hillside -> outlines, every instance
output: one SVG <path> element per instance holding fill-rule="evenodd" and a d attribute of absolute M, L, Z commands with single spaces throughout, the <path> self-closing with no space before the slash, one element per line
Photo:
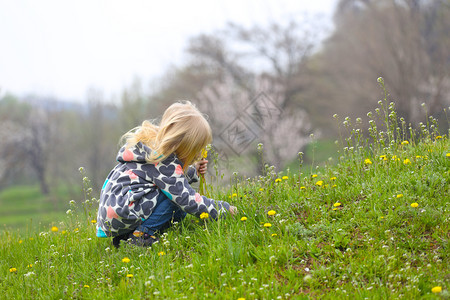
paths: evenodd
<path fill-rule="evenodd" d="M 230 189 L 222 190 L 210 185 L 207 190 L 214 199 L 226 199 L 238 207 L 239 214 L 216 222 L 188 217 L 161 236 L 160 242 L 147 249 L 124 244 L 118 250 L 111 247 L 110 240 L 95 238 L 95 200 L 87 193 L 86 202 L 66 205 L 74 212 L 77 205 L 83 213 L 68 213 L 66 220 L 36 234 L 24 232 L 2 232 L 0 242 L 0 288 L 5 299 L 74 299 L 307 299 L 311 298 L 340 299 L 441 299 L 449 297 L 449 274 L 450 146 L 448 134 L 439 133 L 432 120 L 417 132 L 409 131 L 398 121 L 393 108 L 382 104 L 378 119 L 369 123 L 371 128 L 366 138 L 359 128 L 359 119 L 354 127 L 347 118 L 342 123 L 348 133 L 336 163 L 310 173 L 311 166 L 297 166 L 302 173 L 277 173 L 268 166 L 264 176 L 249 179 L 236 176 Z"/>

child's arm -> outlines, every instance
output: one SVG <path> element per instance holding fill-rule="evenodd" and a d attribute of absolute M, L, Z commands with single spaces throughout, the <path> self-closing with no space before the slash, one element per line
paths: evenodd
<path fill-rule="evenodd" d="M 230 211 L 230 204 L 224 201 L 215 201 L 199 194 L 192 188 L 183 172 L 180 161 L 173 154 L 166 159 L 155 166 L 151 165 L 147 165 L 154 170 L 148 170 L 147 174 L 152 174 L 151 179 L 162 192 L 171 200 L 181 207 L 185 212 L 199 217 L 201 213 L 206 212 L 214 219 L 217 219 L 219 212 Z"/>
<path fill-rule="evenodd" d="M 192 165 L 190 165 L 187 170 L 186 173 L 186 177 L 190 185 L 191 184 L 199 181 L 199 176 L 198 176 L 196 167 Z"/>
<path fill-rule="evenodd" d="M 207 166 L 208 161 L 204 159 L 194 164 L 196 165 L 190 165 L 187 170 L 185 175 L 188 180 L 189 183 L 191 184 L 199 181 L 199 174 L 203 175 L 206 174 Z"/>

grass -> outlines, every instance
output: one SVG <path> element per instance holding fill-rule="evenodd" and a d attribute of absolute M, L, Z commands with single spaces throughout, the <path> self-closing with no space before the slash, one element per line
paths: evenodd
<path fill-rule="evenodd" d="M 318 139 L 312 138 L 312 141 L 305 147 L 304 152 L 301 157 L 298 157 L 285 165 L 284 169 L 286 173 L 289 169 L 290 170 L 297 174 L 299 167 L 299 159 L 303 160 L 301 164 L 309 166 L 308 168 L 303 168 L 302 172 L 309 175 L 315 173 L 316 170 L 321 168 L 325 165 L 330 164 L 334 164 L 338 157 L 338 152 L 339 148 L 335 140 L 327 138 L 323 139 Z"/>
<path fill-rule="evenodd" d="M 46 227 L 56 220 L 64 220 L 67 207 L 67 201 L 62 202 L 58 199 L 63 199 L 69 195 L 80 198 L 80 191 L 76 196 L 66 188 L 68 187 L 61 186 L 54 190 L 51 195 L 43 195 L 40 190 L 39 185 L 21 186 L 13 186 L 5 189 L 0 192 L 0 204 L 1 208 L 0 215 L 0 224 L 3 228 L 2 230 L 22 230 L 27 229 L 33 231 L 38 231 L 42 227 Z"/>
<path fill-rule="evenodd" d="M 85 200 L 79 213 L 69 214 L 65 220 L 37 233 L 3 231 L 0 240 L 0 287 L 4 298 L 60 299 L 240 299 L 308 299 L 312 298 L 339 299 L 440 299 L 449 297 L 448 288 L 450 280 L 449 259 L 450 147 L 448 135 L 440 135 L 437 128 L 428 125 L 407 137 L 389 129 L 394 118 L 390 116 L 383 133 L 373 128 L 367 138 L 359 134 L 358 127 L 351 128 L 336 166 L 327 166 L 310 176 L 309 167 L 304 167 L 306 174 L 276 173 L 270 166 L 262 177 L 246 179 L 236 175 L 229 190 L 208 187 L 214 199 L 225 199 L 239 208 L 239 215 L 217 221 L 199 220 L 189 216 L 161 236 L 161 241 L 147 249 L 124 244 L 118 249 L 113 248 L 109 239 L 95 238 L 95 224 L 91 222 L 95 213 L 96 199 L 91 198 L 85 177 Z M 380 117 L 391 114 L 392 109 L 382 105 Z"/>

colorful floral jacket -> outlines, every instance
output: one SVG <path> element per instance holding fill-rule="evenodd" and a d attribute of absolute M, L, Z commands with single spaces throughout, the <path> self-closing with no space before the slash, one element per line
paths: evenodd
<path fill-rule="evenodd" d="M 186 176 L 183 171 L 182 164 L 175 154 L 172 154 L 162 161 L 155 164 L 148 163 L 145 159 L 146 153 L 150 153 L 151 149 L 139 142 L 134 148 L 127 149 L 122 146 L 117 157 L 119 164 L 115 166 L 108 176 L 101 190 L 97 221 L 97 235 L 102 237 L 120 235 L 132 231 L 151 215 L 156 203 L 159 194 L 163 193 L 185 212 L 199 217 L 201 213 L 207 212 L 211 218 L 217 219 L 219 214 L 229 210 L 230 204 L 224 201 L 216 201 L 200 195 L 190 186 L 191 182 L 198 180 L 195 167 L 189 166 Z"/>

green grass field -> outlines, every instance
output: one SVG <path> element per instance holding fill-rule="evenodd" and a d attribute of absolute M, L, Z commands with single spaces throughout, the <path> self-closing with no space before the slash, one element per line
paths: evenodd
<path fill-rule="evenodd" d="M 0 204 L 1 208 L 0 215 L 0 231 L 13 230 L 27 230 L 31 232 L 39 231 L 43 228 L 48 228 L 49 225 L 57 220 L 65 220 L 65 213 L 68 208 L 68 201 L 60 201 L 73 193 L 69 192 L 66 187 L 61 187 L 54 191 L 51 195 L 45 196 L 41 193 L 38 185 L 30 186 L 13 186 L 0 191 Z M 81 191 L 76 195 L 71 195 L 77 198 L 81 198 Z"/>
<path fill-rule="evenodd" d="M 92 221 L 97 201 L 89 199 L 75 214 L 64 216 L 64 220 L 35 233 L 24 231 L 2 231 L 0 238 L 0 288 L 3 299 L 302 299 L 448 299 L 450 276 L 449 263 L 450 146 L 448 134 L 440 134 L 436 127 L 424 125 L 420 131 L 406 138 L 403 131 L 397 131 L 396 118 L 392 117 L 392 109 L 381 106 L 385 111 L 385 129 L 371 127 L 368 138 L 361 135 L 357 127 L 351 127 L 352 134 L 348 137 L 335 165 L 322 168 L 316 173 L 310 174 L 310 166 L 304 166 L 305 173 L 276 173 L 269 167 L 265 176 L 248 179 L 237 176 L 229 189 L 214 188 L 212 198 L 227 200 L 238 207 L 239 214 L 216 222 L 188 217 L 161 236 L 160 242 L 147 249 L 124 244 L 118 250 L 112 247 L 109 239 L 95 238 L 95 225 Z"/>

